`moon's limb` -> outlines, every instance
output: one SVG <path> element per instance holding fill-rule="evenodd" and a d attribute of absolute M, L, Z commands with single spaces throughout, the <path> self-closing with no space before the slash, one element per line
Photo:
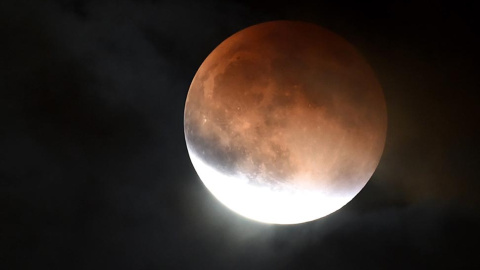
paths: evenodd
<path fill-rule="evenodd" d="M 279 21 L 255 25 L 235 34 L 223 42 L 208 56 L 195 75 L 188 94 L 185 109 L 185 135 L 190 157 L 200 177 L 210 191 L 223 203 L 236 212 L 256 220 L 271 223 L 297 223 L 312 220 L 333 212 L 345 204 L 359 192 L 368 181 L 378 164 L 384 146 L 386 133 L 386 108 L 382 90 L 371 69 L 366 62 L 349 43 L 332 33 L 313 24 L 297 22 Z"/>

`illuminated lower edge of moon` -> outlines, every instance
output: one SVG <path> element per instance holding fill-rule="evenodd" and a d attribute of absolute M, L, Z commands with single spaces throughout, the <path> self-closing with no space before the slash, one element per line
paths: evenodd
<path fill-rule="evenodd" d="M 247 177 L 240 175 L 228 175 L 221 172 L 203 162 L 201 158 L 197 157 L 194 151 L 188 149 L 192 163 L 200 178 L 209 191 L 222 203 L 233 211 L 247 218 L 260 222 L 272 224 L 296 224 L 311 221 L 325 216 L 334 212 L 342 207 L 346 204 L 359 192 L 361 188 L 349 194 L 342 194 L 341 196 L 334 194 L 325 194 L 320 191 L 304 190 L 296 189 L 291 187 L 277 188 L 262 187 L 249 184 Z"/>

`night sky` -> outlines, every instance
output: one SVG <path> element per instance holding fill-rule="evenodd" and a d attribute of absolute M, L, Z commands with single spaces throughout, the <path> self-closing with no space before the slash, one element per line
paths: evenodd
<path fill-rule="evenodd" d="M 0 6 L 0 269 L 423 269 L 434 266 L 438 269 L 478 269 L 480 234 L 480 146 L 479 142 L 480 32 L 476 26 L 479 8 L 471 1 L 254 1 L 46 1 L 3 0 Z M 184 137 L 183 118 L 185 99 L 195 72 L 208 54 L 222 41 L 237 31 L 257 23 L 280 19 L 299 20 L 316 23 L 338 34 L 353 44 L 371 64 L 384 90 L 388 113 L 387 141 L 378 169 L 364 189 L 346 206 L 325 218 L 299 225 L 269 225 L 248 220 L 228 210 L 212 196 L 199 179 L 189 159 Z"/>

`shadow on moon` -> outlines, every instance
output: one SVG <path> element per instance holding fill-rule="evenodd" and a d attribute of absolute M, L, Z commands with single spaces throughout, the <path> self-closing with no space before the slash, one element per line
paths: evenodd
<path fill-rule="evenodd" d="M 185 104 L 185 136 L 192 163 L 209 190 L 226 206 L 247 217 L 269 223 L 297 223 L 319 218 L 336 210 L 348 202 L 360 191 L 370 178 L 377 166 L 385 143 L 387 121 L 385 101 L 382 90 L 371 68 L 350 43 L 333 33 L 313 24 L 287 21 L 276 21 L 255 25 L 238 32 L 221 43 L 204 61 L 193 79 Z M 285 199 L 292 207 L 291 212 L 309 212 L 296 220 L 285 217 L 289 214 L 275 209 L 273 196 L 276 192 L 311 194 L 311 200 L 297 204 L 299 197 Z M 268 204 L 263 211 L 252 216 L 245 205 L 252 197 L 252 189 L 262 189 L 261 196 L 253 207 L 259 209 Z M 237 187 L 234 179 L 240 179 L 245 188 Z M 238 196 L 238 202 L 231 202 L 232 192 Z M 315 197 L 321 196 L 322 200 L 318 201 Z"/>

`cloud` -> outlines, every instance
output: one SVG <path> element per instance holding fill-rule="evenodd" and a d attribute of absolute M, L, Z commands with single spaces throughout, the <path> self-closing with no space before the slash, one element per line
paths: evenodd
<path fill-rule="evenodd" d="M 393 264 L 393 268 L 417 262 L 424 265 L 435 259 L 465 266 L 473 264 L 471 244 L 477 239 L 478 218 L 474 215 L 475 209 L 434 205 L 404 206 L 425 199 L 432 188 L 455 189 L 452 178 L 446 177 L 441 187 L 436 184 L 437 177 L 446 171 L 461 178 L 472 199 L 478 190 L 469 185 L 476 179 L 474 126 L 469 118 L 475 109 L 469 90 L 475 87 L 476 76 L 461 76 L 458 70 L 476 70 L 472 60 L 457 60 L 454 49 L 449 57 L 440 59 L 435 72 L 423 66 L 415 53 L 402 51 L 403 42 L 393 53 L 384 47 L 380 54 L 370 54 L 375 64 L 387 68 L 377 70 L 387 94 L 391 124 L 386 155 L 380 166 L 380 172 L 355 199 L 340 212 L 321 220 L 299 226 L 280 227 L 254 223 L 229 212 L 208 193 L 197 178 L 187 155 L 183 134 L 183 107 L 190 82 L 197 68 L 212 49 L 229 35 L 249 25 L 278 17 L 238 4 L 212 1 L 205 3 L 191 2 L 70 1 L 63 4 L 53 1 L 0 1 L 0 122 L 0 214 L 0 252 L 2 268 L 143 269 L 174 268 L 184 264 L 186 268 L 275 268 L 306 263 L 328 266 Z M 469 157 L 470 162 L 443 163 L 429 158 L 439 153 L 451 161 Z M 397 183 L 403 187 L 412 182 L 411 175 L 420 181 L 429 178 L 425 186 L 395 189 Z M 461 85 L 459 95 L 468 96 L 466 103 L 448 91 L 453 85 Z M 439 107 L 428 107 L 421 102 L 436 97 L 441 101 Z M 458 79 L 446 76 L 435 85 L 427 83 L 445 74 L 458 74 Z M 436 89 L 440 84 L 441 92 L 430 91 L 418 97 L 419 89 Z M 420 155 L 415 149 L 426 142 Z M 418 194 L 418 200 L 411 200 L 409 194 Z M 407 114 L 401 108 L 413 107 Z M 330 17 L 337 14 L 326 9 Z M 389 43 L 387 36 L 380 40 Z M 309 14 L 319 11 L 312 8 Z"/>
<path fill-rule="evenodd" d="M 324 232 L 319 228 L 309 236 L 314 238 L 303 247 L 295 251 L 298 256 L 291 256 L 295 258 L 285 268 L 298 267 L 304 269 L 313 269 L 324 268 L 347 269 L 356 268 L 360 269 L 375 268 L 403 269 L 414 267 L 438 267 L 442 269 L 460 268 L 465 267 L 470 268 L 475 265 L 474 247 L 480 236 L 476 229 L 480 222 L 479 217 L 465 209 L 450 206 L 427 203 L 413 206 L 385 208 L 381 210 L 362 214 L 356 213 L 352 215 L 345 213 L 337 215 L 346 217 L 345 219 L 335 223 L 335 228 L 330 227 Z"/>

